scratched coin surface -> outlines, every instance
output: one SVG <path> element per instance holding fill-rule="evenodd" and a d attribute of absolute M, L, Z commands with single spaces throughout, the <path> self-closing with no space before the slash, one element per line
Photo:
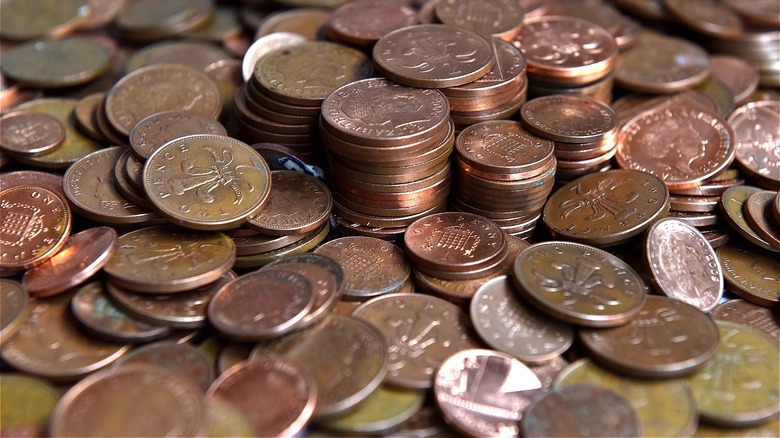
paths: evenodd
<path fill-rule="evenodd" d="M 508 354 L 490 350 L 468 349 L 451 355 L 442 363 L 435 376 L 434 394 L 438 405 L 446 421 L 454 427 L 469 436 L 482 437 L 514 437 L 519 435 L 519 422 L 522 418 L 523 412 L 540 392 L 542 385 L 537 375 L 523 363 Z"/>
<path fill-rule="evenodd" d="M 150 200 L 162 214 L 178 225 L 199 230 L 224 230 L 237 227 L 262 208 L 268 200 L 271 183 L 270 171 L 264 159 L 247 144 L 229 137 L 203 134 L 179 138 L 162 146 L 150 156 L 144 168 L 144 188 Z"/>
<path fill-rule="evenodd" d="M 717 352 L 701 370 L 687 378 L 695 397 L 701 417 L 709 423 L 729 427 L 743 427 L 762 423 L 777 415 L 780 410 L 780 394 L 778 390 L 780 371 L 780 351 L 777 344 L 767 337 L 744 325 L 723 321 L 716 321 L 721 336 Z"/>
<path fill-rule="evenodd" d="M 210 117 L 206 117 L 188 110 L 175 110 L 154 113 L 139 121 L 133 127 L 129 135 L 129 141 L 133 152 L 138 158 L 148 159 L 156 149 L 173 140 L 193 134 L 208 134 L 226 136 L 227 132 L 222 124 Z"/>
<path fill-rule="evenodd" d="M 649 228 L 645 237 L 645 256 L 655 285 L 660 292 L 669 297 L 692 305 L 705 312 L 711 311 L 722 299 L 724 285 L 723 274 L 715 251 L 704 236 L 695 227 L 674 219 L 662 219 Z"/>
<path fill-rule="evenodd" d="M 735 131 L 736 153 L 736 163 L 750 175 L 766 180 L 777 189 L 780 184 L 780 158 L 777 151 L 780 140 L 780 104 L 772 99 L 767 101 L 752 102 L 739 107 L 729 116 L 728 121 Z"/>
<path fill-rule="evenodd" d="M 646 299 L 646 287 L 641 278 L 629 265 L 610 253 L 590 246 L 571 242 L 552 241 L 534 244 L 517 256 L 514 265 L 514 279 L 519 292 L 533 305 L 558 319 L 586 327 L 614 327 L 628 323 L 633 315 L 640 311 Z"/>
<path fill-rule="evenodd" d="M 561 187 L 550 196 L 543 210 L 543 221 L 553 235 L 592 245 L 607 246 L 621 243 L 641 233 L 658 220 L 666 215 L 670 208 L 669 191 L 661 179 L 651 174 L 640 171 L 615 169 L 583 176 Z"/>
<path fill-rule="evenodd" d="M 26 111 L 17 111 L 8 113 L 0 117 L 0 150 L 9 154 L 35 155 L 54 151 L 61 146 L 65 138 L 65 126 L 61 121 L 52 115 L 40 112 Z"/>
<path fill-rule="evenodd" d="M 368 301 L 353 311 L 353 316 L 369 322 L 381 332 L 388 348 L 388 356 L 386 381 L 395 385 L 411 388 L 429 388 L 433 386 L 433 378 L 438 368 L 447 357 L 461 350 L 478 347 L 478 343 L 469 334 L 470 323 L 466 314 L 456 306 L 442 299 L 422 294 L 390 294 Z"/>
<path fill-rule="evenodd" d="M 211 283 L 219 278 L 232 267 L 235 257 L 235 246 L 230 238 L 219 232 L 198 233 L 171 226 L 154 226 L 128 232 L 119 237 L 116 253 L 110 258 L 104 269 L 110 280 L 129 290 L 142 293 L 170 293 L 186 291 Z"/>

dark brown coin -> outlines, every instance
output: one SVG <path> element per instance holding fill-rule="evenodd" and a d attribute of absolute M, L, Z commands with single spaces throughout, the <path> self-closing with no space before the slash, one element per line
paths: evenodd
<path fill-rule="evenodd" d="M 543 242 L 532 245 L 517 256 L 514 263 L 514 279 L 519 292 L 532 304 L 558 319 L 585 327 L 613 327 L 626 324 L 642 307 L 646 298 L 646 287 L 641 278 L 629 265 L 610 253 L 582 244 L 567 242 Z"/>
<path fill-rule="evenodd" d="M 168 341 L 160 341 L 141 346 L 121 358 L 116 362 L 116 366 L 138 363 L 149 363 L 159 365 L 169 369 L 181 376 L 189 377 L 194 382 L 204 391 L 208 390 L 214 378 L 214 370 L 205 354 L 198 349 L 185 343 L 179 343 Z"/>
<path fill-rule="evenodd" d="M 750 195 L 743 206 L 744 217 L 755 233 L 776 249 L 780 251 L 780 222 L 776 221 L 772 209 L 772 203 L 778 196 L 777 192 L 771 191 L 760 191 Z"/>
<path fill-rule="evenodd" d="M 747 301 L 766 307 L 775 306 L 780 300 L 780 290 L 777 285 L 780 280 L 780 262 L 776 254 L 759 250 L 754 247 L 738 242 L 730 242 L 718 248 L 716 252 L 723 270 L 724 279 L 728 289 Z"/>
<path fill-rule="evenodd" d="M 54 116 L 46 113 L 26 111 L 18 111 L 4 114 L 0 119 L 0 150 L 11 155 L 34 155 L 52 152 L 62 145 L 65 138 L 65 128 L 62 122 Z"/>
<path fill-rule="evenodd" d="M 129 135 L 130 145 L 134 154 L 141 159 L 148 159 L 156 149 L 173 140 L 192 134 L 208 134 L 226 136 L 227 132 L 219 122 L 210 117 L 206 117 L 187 110 L 162 111 L 152 114 L 139 121 L 132 128 Z"/>

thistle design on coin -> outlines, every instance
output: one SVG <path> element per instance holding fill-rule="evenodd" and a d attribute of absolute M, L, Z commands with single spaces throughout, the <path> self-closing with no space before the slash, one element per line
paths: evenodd
<path fill-rule="evenodd" d="M 615 284 L 610 282 L 597 272 L 601 269 L 584 258 L 578 257 L 575 267 L 566 263 L 552 262 L 551 266 L 561 272 L 561 278 L 551 278 L 536 270 L 532 271 L 539 281 L 542 287 L 552 292 L 561 292 L 566 299 L 560 304 L 566 307 L 572 306 L 584 299 L 589 301 L 594 308 L 601 310 L 605 309 L 609 306 L 620 306 L 620 300 L 596 293 L 595 287 L 602 286 L 609 289 L 614 289 Z"/>
<path fill-rule="evenodd" d="M 633 191 L 626 194 L 622 199 L 614 196 L 612 192 L 620 186 L 621 182 L 608 178 L 598 183 L 597 187 L 591 190 L 583 190 L 582 185 L 578 184 L 572 188 L 582 199 L 569 199 L 560 204 L 563 218 L 568 218 L 572 213 L 581 208 L 591 208 L 592 214 L 584 218 L 588 221 L 600 220 L 605 218 L 610 213 L 621 225 L 625 225 L 625 220 L 632 215 L 637 213 L 637 208 L 628 205 L 637 200 L 640 196 L 639 192 Z"/>
<path fill-rule="evenodd" d="M 253 191 L 253 185 L 245 180 L 242 175 L 243 169 L 250 169 L 254 167 L 247 165 L 233 165 L 233 154 L 228 150 L 223 148 L 219 154 L 213 148 L 206 146 L 204 150 L 208 151 L 213 159 L 213 164 L 209 167 L 197 167 L 188 160 L 184 160 L 181 164 L 181 168 L 186 177 L 168 180 L 174 194 L 181 195 L 190 190 L 195 190 L 199 200 L 208 203 L 213 203 L 215 199 L 210 193 L 219 187 L 228 187 L 236 194 L 232 204 L 240 204 L 243 199 L 243 191 Z"/>

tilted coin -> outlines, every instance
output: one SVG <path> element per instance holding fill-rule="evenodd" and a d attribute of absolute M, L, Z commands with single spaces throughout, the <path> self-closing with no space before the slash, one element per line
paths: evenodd
<path fill-rule="evenodd" d="M 65 138 L 65 128 L 62 122 L 54 116 L 45 113 L 28 111 L 16 111 L 4 114 L 0 119 L 0 150 L 8 154 L 35 155 L 51 152 L 61 146 Z"/>
<path fill-rule="evenodd" d="M 749 196 L 744 205 L 743 209 L 744 216 L 748 223 L 754 231 L 774 248 L 780 251 L 780 222 L 776 221 L 773 214 L 771 205 L 777 196 L 777 192 L 771 191 L 760 191 Z"/>
<path fill-rule="evenodd" d="M 331 212 L 333 200 L 329 188 L 317 178 L 304 173 L 287 170 L 271 171 L 270 183 L 271 187 L 267 202 L 259 212 L 248 219 L 247 226 L 269 235 L 305 234 L 318 228 L 327 220 Z"/>
<path fill-rule="evenodd" d="M 666 9 L 678 20 L 686 26 L 706 35 L 710 35 L 723 38 L 727 38 L 740 35 L 743 30 L 743 23 L 739 16 L 726 3 L 714 2 L 707 0 L 701 0 L 690 2 L 678 0 L 670 0 L 665 2 Z"/>
<path fill-rule="evenodd" d="M 469 349 L 453 354 L 444 361 L 436 374 L 434 389 L 434 394 L 444 417 L 455 429 L 476 437 L 508 437 L 519 436 L 519 423 L 525 410 L 539 392 L 541 385 L 539 378 L 524 364 L 512 356 L 491 350 Z"/>
<path fill-rule="evenodd" d="M 236 257 L 235 268 L 256 268 L 288 255 L 305 253 L 312 250 L 323 242 L 330 232 L 330 222 L 325 222 L 321 227 L 303 236 L 304 238 L 293 243 L 278 249 L 253 255 L 243 256 Z"/>
<path fill-rule="evenodd" d="M 247 144 L 229 137 L 203 134 L 179 138 L 163 145 L 150 156 L 144 167 L 144 187 L 148 196 L 162 214 L 178 225 L 199 230 L 220 230 L 234 228 L 243 223 L 252 215 L 257 213 L 266 203 L 270 192 L 271 178 L 268 166 L 259 154 Z"/>
<path fill-rule="evenodd" d="M 60 436 L 105 436 L 126 434 L 137 436 L 160 436 L 172 434 L 179 436 L 199 436 L 205 431 L 207 410 L 203 393 L 191 380 L 159 365 L 145 364 L 133 364 L 114 368 L 89 376 L 72 387 L 57 404 L 51 418 L 50 433 Z"/>
<path fill-rule="evenodd" d="M 534 244 L 517 256 L 514 263 L 514 279 L 520 293 L 532 304 L 554 317 L 572 323 L 588 327 L 613 327 L 626 324 L 632 316 L 641 310 L 646 298 L 646 288 L 640 276 L 627 264 L 615 256 L 599 249 L 578 243 L 552 241 Z"/>
<path fill-rule="evenodd" d="M 774 247 L 757 233 L 748 222 L 745 216 L 745 204 L 750 197 L 756 193 L 762 192 L 760 188 L 740 185 L 731 187 L 725 190 L 721 197 L 720 209 L 722 216 L 731 227 L 735 231 L 750 242 L 766 250 L 780 253 L 780 249 Z"/>
<path fill-rule="evenodd" d="M 382 333 L 388 348 L 387 382 L 403 387 L 423 389 L 433 387 L 433 378 L 438 368 L 445 359 L 458 351 L 479 346 L 469 334 L 469 323 L 467 315 L 455 305 L 441 299 L 423 294 L 390 294 L 370 300 L 353 311 L 352 315 L 373 325 Z"/>
<path fill-rule="evenodd" d="M 140 42 L 148 42 L 183 34 L 209 21 L 213 17 L 214 4 L 204 0 L 181 0 L 171 3 L 161 4 L 152 0 L 144 0 L 129 4 L 115 20 L 116 29 L 123 37 Z"/>
<path fill-rule="evenodd" d="M 502 0 L 480 3 L 474 0 L 444 0 L 436 3 L 435 10 L 436 18 L 443 24 L 465 28 L 482 35 L 498 37 L 507 41 L 517 34 L 524 22 L 524 8 L 518 2 Z"/>
<path fill-rule="evenodd" d="M 7 172 L 0 174 L 0 190 L 4 190 L 19 185 L 30 185 L 43 187 L 56 193 L 63 197 L 65 197 L 62 187 L 63 180 L 61 175 L 51 173 L 42 171 L 30 170 L 17 170 L 15 171 Z"/>
<path fill-rule="evenodd" d="M 213 63 L 230 59 L 230 54 L 221 48 L 206 42 L 205 41 L 163 41 L 147 45 L 132 54 L 125 63 L 125 72 L 129 73 L 143 67 L 156 64 L 176 64 L 188 66 L 202 71 Z"/>
<path fill-rule="evenodd" d="M 332 419 L 324 420 L 318 420 L 317 425 L 338 433 L 369 434 L 379 434 L 393 431 L 415 414 L 423 404 L 425 399 L 425 392 L 417 390 L 394 387 L 384 384 L 377 388 L 374 392 L 355 409 L 345 414 Z"/>
<path fill-rule="evenodd" d="M 332 12 L 327 25 L 329 38 L 335 41 L 340 41 L 358 47 L 369 48 L 379 39 L 392 31 L 411 25 L 417 24 L 417 18 L 415 10 L 408 5 L 372 0 L 360 0 L 346 3 Z"/>
<path fill-rule="evenodd" d="M 0 382 L 0 396 L 5 401 L 0 408 L 0 418 L 2 418 L 2 427 L 3 433 L 14 434 L 13 429 L 34 426 L 45 427 L 53 410 L 61 395 L 58 389 L 44 380 L 39 378 L 19 373 L 4 373 Z M 18 436 L 24 436 L 21 432 Z"/>
<path fill-rule="evenodd" d="M 590 98 L 564 95 L 554 95 L 535 98 L 526 103 L 521 110 L 523 124 L 529 131 L 541 137 L 556 141 L 561 141 L 571 143 L 586 143 L 590 141 L 596 141 L 616 129 L 618 121 L 615 113 L 609 106 Z"/>
<path fill-rule="evenodd" d="M 704 236 L 694 227 L 674 219 L 662 219 L 648 229 L 645 239 L 645 255 L 654 283 L 661 293 L 669 297 L 692 305 L 705 312 L 711 311 L 722 299 L 724 283 L 722 271 L 714 250 Z"/>
<path fill-rule="evenodd" d="M 133 153 L 140 158 L 148 159 L 156 149 L 173 140 L 193 134 L 208 134 L 226 136 L 227 132 L 221 124 L 212 118 L 203 116 L 187 110 L 175 110 L 154 113 L 139 121 L 133 127 L 129 135 L 129 140 Z"/>
<path fill-rule="evenodd" d="M 777 286 L 780 276 L 780 262 L 775 254 L 759 250 L 740 242 L 730 242 L 718 248 L 716 252 L 723 270 L 724 279 L 728 289 L 747 301 L 766 307 L 776 306 L 780 299 L 780 291 Z"/>
<path fill-rule="evenodd" d="M 140 346 L 118 360 L 114 366 L 121 366 L 134 363 L 149 363 L 163 366 L 182 376 L 188 377 L 204 391 L 208 389 L 214 378 L 214 371 L 205 354 L 196 348 L 188 344 L 168 341 L 159 341 Z"/>
<path fill-rule="evenodd" d="M 766 335 L 775 342 L 780 341 L 780 321 L 770 308 L 763 307 L 742 299 L 731 299 L 716 306 L 712 313 L 712 318 L 716 320 L 727 321 L 749 326 L 753 329 Z"/>
<path fill-rule="evenodd" d="M 766 183 L 767 186 L 777 190 L 780 183 L 780 158 L 776 156 L 777 143 L 780 138 L 780 124 L 777 119 L 780 112 L 780 105 L 773 100 L 748 103 L 736 109 L 728 119 L 735 132 L 736 154 L 736 164 L 750 176 Z"/>
<path fill-rule="evenodd" d="M 306 238 L 309 234 L 276 236 L 272 236 L 261 233 L 244 226 L 239 228 L 225 231 L 225 234 L 229 236 L 235 243 L 237 256 L 249 256 L 277 250 L 300 241 Z"/>
<path fill-rule="evenodd" d="M 26 311 L 29 307 L 29 296 L 19 283 L 13 280 L 7 279 L 0 279 L 0 310 L 0 346 L 2 346 L 18 332 L 26 317 Z"/>

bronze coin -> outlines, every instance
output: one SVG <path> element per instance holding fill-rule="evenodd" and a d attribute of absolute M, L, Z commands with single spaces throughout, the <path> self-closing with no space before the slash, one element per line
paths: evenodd
<path fill-rule="evenodd" d="M 645 255 L 655 287 L 666 296 L 691 305 L 705 312 L 709 312 L 721 301 L 724 285 L 723 274 L 715 252 L 705 237 L 694 227 L 678 220 L 666 218 L 657 222 L 648 229 L 645 238 Z"/>
<path fill-rule="evenodd" d="M 4 114 L 0 119 L 0 150 L 11 155 L 35 155 L 49 153 L 61 146 L 65 138 L 65 127 L 59 119 L 47 113 L 27 111 L 17 111 Z"/>
<path fill-rule="evenodd" d="M 776 154 L 776 145 L 780 135 L 780 123 L 777 119 L 780 112 L 780 104 L 773 101 L 761 101 L 746 104 L 736 109 L 731 115 L 728 120 L 735 132 L 736 154 L 736 164 L 750 176 L 760 181 L 765 181 L 768 186 L 776 190 L 780 184 L 780 159 Z"/>
<path fill-rule="evenodd" d="M 491 36 L 500 38 L 507 41 L 517 34 L 524 23 L 524 8 L 516 1 L 501 0 L 492 2 L 479 2 L 475 0 L 438 0 L 435 6 L 435 16 L 442 24 L 465 28 L 485 36 Z"/>
<path fill-rule="evenodd" d="M 116 28 L 122 37 L 139 42 L 148 42 L 183 34 L 209 21 L 213 17 L 214 3 L 204 0 L 179 0 L 171 3 L 161 4 L 153 0 L 142 0 L 137 2 L 133 2 L 125 8 L 115 21 Z"/>
<path fill-rule="evenodd" d="M 738 105 L 744 103 L 748 96 L 758 88 L 759 80 L 759 76 L 757 68 L 750 62 L 740 57 L 736 56 L 720 54 L 711 56 L 710 59 L 712 76 L 718 79 L 731 90 L 734 96 L 734 100 Z"/>
<path fill-rule="evenodd" d="M 383 36 L 397 29 L 417 24 L 417 18 L 415 10 L 411 7 L 400 3 L 388 2 L 373 0 L 362 0 L 345 3 L 331 13 L 327 26 L 329 35 L 333 40 L 342 41 L 351 45 L 368 48 Z"/>
<path fill-rule="evenodd" d="M 748 223 L 755 232 L 775 249 L 780 250 L 780 227 L 773 214 L 772 208 L 772 204 L 777 196 L 777 192 L 771 191 L 760 191 L 749 196 L 743 207 L 744 212 L 744 216 Z"/>
<path fill-rule="evenodd" d="M 173 140 L 193 134 L 208 134 L 226 136 L 227 132 L 221 124 L 212 118 L 202 116 L 187 110 L 176 110 L 172 111 L 165 111 L 152 114 L 139 121 L 133 127 L 129 135 L 130 145 L 134 154 L 141 159 L 148 159 L 156 149 Z"/>
<path fill-rule="evenodd" d="M 610 104 L 619 117 L 620 127 L 637 115 L 645 111 L 658 107 L 679 104 L 690 106 L 700 107 L 714 113 L 718 113 L 718 105 L 712 97 L 702 92 L 695 89 L 686 89 L 686 90 L 660 96 L 641 94 L 627 94 L 620 97 Z"/>
<path fill-rule="evenodd" d="M 214 371 L 206 355 L 199 349 L 185 343 L 179 343 L 168 341 L 158 341 L 137 348 L 117 361 L 115 366 L 122 366 L 135 363 L 149 363 L 164 366 L 180 375 L 188 377 L 193 381 L 204 391 L 208 390 L 214 378 Z"/>
<path fill-rule="evenodd" d="M 255 66 L 258 60 L 264 55 L 276 49 L 306 41 L 305 37 L 299 34 L 291 32 L 285 32 L 277 31 L 263 36 L 255 40 L 247 50 L 243 57 L 242 66 L 242 76 L 244 81 L 248 81 L 252 78 Z"/>
<path fill-rule="evenodd" d="M 146 66 L 158 64 L 175 64 L 188 66 L 201 71 L 215 62 L 231 59 L 231 55 L 224 50 L 209 43 L 196 41 L 163 41 L 148 45 L 135 52 L 126 60 L 124 69 L 127 74 Z"/>
<path fill-rule="evenodd" d="M 733 186 L 724 191 L 721 200 L 720 209 L 722 216 L 735 232 L 736 231 L 744 238 L 763 249 L 775 252 L 780 252 L 756 232 L 748 222 L 745 216 L 745 204 L 750 197 L 756 193 L 760 193 L 761 189 L 749 186 Z"/>
<path fill-rule="evenodd" d="M 5 2 L 2 6 L 2 19 L 0 23 L 3 29 L 0 34 L 5 39 L 21 41 L 44 37 L 48 35 L 55 36 L 65 34 L 74 29 L 85 18 L 86 0 L 67 0 L 62 2 L 54 0 L 35 0 L 31 2 L 22 0 Z"/>
<path fill-rule="evenodd" d="M 395 82 L 412 87 L 433 88 L 451 87 L 466 84 L 488 73 L 494 63 L 492 47 L 485 37 L 466 29 L 438 24 L 422 24 L 402 28 L 385 35 L 373 47 L 373 57 L 376 68 L 386 77 Z"/>
<path fill-rule="evenodd" d="M 762 333 L 772 339 L 776 342 L 780 341 L 780 319 L 772 309 L 758 305 L 742 299 L 731 299 L 716 306 L 712 313 L 712 318 L 716 320 L 727 321 L 748 326 L 757 331 Z"/>
<path fill-rule="evenodd" d="M 678 0 L 669 0 L 664 3 L 665 8 L 678 20 L 686 26 L 698 32 L 703 34 L 727 39 L 731 37 L 740 35 L 743 30 L 743 23 L 741 19 L 733 9 L 724 3 L 716 2 L 708 0 L 684 1 Z"/>
<path fill-rule="evenodd" d="M 308 234 L 276 236 L 266 235 L 251 229 L 243 227 L 225 231 L 225 234 L 231 238 L 236 246 L 236 256 L 243 256 L 254 255 L 279 249 L 297 242 L 306 238 Z"/>
<path fill-rule="evenodd" d="M 24 290 L 19 282 L 8 279 L 0 279 L 0 313 L 0 347 L 6 344 L 19 330 L 26 319 L 29 306 L 29 294 Z"/>
<path fill-rule="evenodd" d="M 330 222 L 325 222 L 320 228 L 305 235 L 303 239 L 278 249 L 253 255 L 237 257 L 234 264 L 235 268 L 256 268 L 266 264 L 272 261 L 288 255 L 304 253 L 310 251 L 324 241 L 330 231 Z"/>
<path fill-rule="evenodd" d="M 483 76 L 469 83 L 455 87 L 448 87 L 440 90 L 449 98 L 470 98 L 490 96 L 510 90 L 514 90 L 519 84 L 525 80 L 526 61 L 521 51 L 511 44 L 497 38 L 491 38 L 490 42 L 493 47 L 493 55 L 495 59 L 491 70 Z"/>
<path fill-rule="evenodd" d="M 670 209 L 673 211 L 696 213 L 706 213 L 716 211 L 720 204 L 720 196 L 676 196 L 672 195 L 670 198 Z"/>
<path fill-rule="evenodd" d="M 27 270 L 22 278 L 22 285 L 31 295 L 44 297 L 58 294 L 84 282 L 106 265 L 116 250 L 117 234 L 113 228 L 105 227 L 94 227 L 70 236 L 59 252 L 39 265 Z"/>
<path fill-rule="evenodd" d="M 627 264 L 615 256 L 599 249 L 578 243 L 552 241 L 534 244 L 517 256 L 514 263 L 514 278 L 517 289 L 530 303 L 558 319 L 586 327 L 613 327 L 626 324 L 642 307 L 647 295 L 646 288 L 640 276 Z"/>
<path fill-rule="evenodd" d="M 776 285 L 780 279 L 780 263 L 776 255 L 739 242 L 730 242 L 718 248 L 716 252 L 723 270 L 724 278 L 728 289 L 747 301 L 766 307 L 772 307 L 780 301 L 780 291 Z"/>
<path fill-rule="evenodd" d="M 65 199 L 63 188 L 63 180 L 61 175 L 47 172 L 31 170 L 16 170 L 0 174 L 0 190 L 4 190 L 19 185 L 26 185 L 43 187 L 58 194 Z"/>
<path fill-rule="evenodd" d="M 445 360 L 437 372 L 435 380 L 434 393 L 438 405 L 446 421 L 456 429 L 462 431 L 469 436 L 519 436 L 520 428 L 518 423 L 523 416 L 523 412 L 539 393 L 542 385 L 536 374 L 524 364 L 510 355 L 490 350 L 471 349 L 458 352 Z"/>
<path fill-rule="evenodd" d="M 522 120 L 525 128 L 538 136 L 552 140 L 573 143 L 585 143 L 598 140 L 617 128 L 617 117 L 610 107 L 593 99 L 575 96 L 559 95 L 534 98 L 521 108 Z"/>
<path fill-rule="evenodd" d="M 331 10 L 343 4 L 345 0 L 317 0 L 313 1 L 307 0 L 284 0 L 279 4 L 286 4 L 294 9 L 276 11 L 264 17 L 256 27 L 257 31 L 254 38 L 258 38 L 278 32 L 287 32 L 296 33 L 303 36 L 309 41 L 322 40 L 322 28 L 327 25 Z"/>
<path fill-rule="evenodd" d="M 74 109 L 74 113 L 76 120 L 76 124 L 79 129 L 90 137 L 98 141 L 107 141 L 98 125 L 97 116 L 97 112 L 102 111 L 102 107 L 105 97 L 105 92 L 97 92 L 83 97 L 79 99 Z"/>

